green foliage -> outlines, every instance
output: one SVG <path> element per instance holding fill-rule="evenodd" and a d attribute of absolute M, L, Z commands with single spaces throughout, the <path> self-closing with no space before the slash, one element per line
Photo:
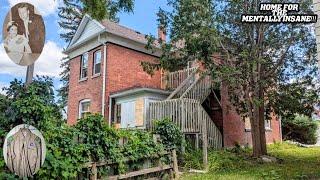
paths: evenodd
<path fill-rule="evenodd" d="M 204 63 L 205 66 L 212 66 L 212 55 L 218 51 L 218 41 L 219 37 L 216 30 L 213 16 L 214 14 L 213 0 L 176 0 L 178 1 L 168 0 L 169 7 L 172 7 L 172 11 L 167 11 L 160 9 L 158 13 L 158 19 L 159 27 L 168 32 L 171 43 L 167 43 L 162 41 L 158 41 L 161 47 L 162 53 L 157 64 L 152 64 L 145 62 L 141 63 L 146 72 L 151 73 L 155 70 L 161 68 L 170 71 L 174 71 L 187 65 L 188 61 L 199 60 Z M 146 48 L 154 50 L 154 46 L 156 38 L 150 35 L 151 36 L 147 36 L 148 42 Z"/>
<path fill-rule="evenodd" d="M 89 160 L 81 155 L 86 150 L 83 144 L 79 144 L 75 141 L 76 133 L 74 128 L 70 127 L 65 124 L 59 125 L 53 121 L 49 121 L 45 124 L 47 128 L 43 131 L 43 135 L 46 141 L 47 149 L 46 160 L 44 165 L 36 175 L 37 178 L 42 179 L 72 179 L 77 177 L 78 173 L 81 173 L 83 163 Z"/>
<path fill-rule="evenodd" d="M 25 123 L 32 124 L 41 131 L 45 139 L 47 148 L 46 160 L 43 166 L 35 176 L 38 179 L 75 179 L 77 175 L 85 171 L 83 164 L 87 162 L 98 161 L 111 160 L 119 164 L 117 169 L 119 173 L 123 173 L 130 169 L 141 165 L 141 159 L 153 156 L 161 157 L 160 153 L 164 152 L 164 145 L 153 142 L 153 135 L 149 132 L 137 130 L 119 130 L 109 127 L 101 115 L 92 115 L 88 114 L 85 118 L 79 119 L 77 125 L 73 126 L 68 126 L 61 118 L 60 110 L 54 99 L 52 80 L 46 77 L 38 77 L 27 87 L 20 81 L 14 80 L 11 84 L 9 88 L 6 88 L 6 96 L 0 95 L 0 145 L 2 148 L 5 136 L 13 127 L 21 123 Z M 16 177 L 7 169 L 3 159 L 0 157 L 0 179 L 15 179 Z M 98 168 L 100 176 L 108 172 L 106 167 Z M 130 163 L 124 163 L 126 159 L 130 159 Z M 121 140 L 125 144 L 120 144 Z M 2 150 L 0 154 L 2 158 Z"/>
<path fill-rule="evenodd" d="M 306 116 L 302 115 L 297 115 L 293 118 L 285 119 L 283 119 L 282 124 L 283 138 L 289 140 L 293 140 L 301 143 L 310 144 L 315 144 L 317 140 L 317 132 L 318 126 L 317 122 Z"/>
<path fill-rule="evenodd" d="M 8 102 L 5 112 L 6 119 L 10 122 L 11 125 L 15 125 L 25 123 L 36 127 L 41 128 L 43 120 L 50 118 L 54 118 L 61 119 L 61 115 L 59 107 L 55 103 L 54 96 L 53 83 L 51 78 L 45 77 L 38 77 L 26 88 L 21 81 L 15 80 L 10 83 L 10 87 L 5 90 L 7 90 L 6 95 Z"/>
<path fill-rule="evenodd" d="M 309 115 L 313 108 L 319 101 L 320 88 L 314 85 L 319 83 L 316 59 L 316 43 L 314 31 L 308 25 L 296 23 L 241 23 L 241 14 L 260 14 L 259 5 L 266 1 L 260 0 L 239 0 L 235 1 L 223 0 L 214 1 L 208 0 L 167 0 L 172 8 L 172 12 L 158 11 L 160 28 L 166 28 L 169 33 L 171 42 L 169 43 L 160 42 L 162 53 L 157 64 L 142 63 L 144 70 L 149 73 L 153 70 L 162 68 L 169 71 L 174 71 L 184 66 L 191 60 L 200 60 L 219 88 L 222 81 L 226 85 L 230 102 L 242 116 L 249 117 L 253 127 L 259 127 L 251 132 L 256 132 L 252 138 L 258 143 L 254 145 L 254 154 L 257 156 L 265 153 L 265 144 L 259 143 L 260 139 L 264 138 L 264 127 L 257 125 L 263 123 L 264 106 L 270 107 L 277 113 L 283 115 L 297 113 Z M 300 13 L 312 14 L 312 0 L 300 2 Z M 147 48 L 152 48 L 155 41 L 155 37 L 149 37 Z M 274 3 L 280 3 L 283 1 L 275 0 Z M 292 0 L 287 2 L 297 2 Z M 217 52 L 219 56 L 214 56 Z"/>
<path fill-rule="evenodd" d="M 202 150 L 189 150 L 191 151 L 187 151 L 184 155 L 183 166 L 186 170 L 191 169 L 202 169 L 203 167 L 203 155 Z"/>
<path fill-rule="evenodd" d="M 312 79 L 306 79 L 303 81 L 280 84 L 279 87 L 280 91 L 276 91 L 269 96 L 270 102 L 274 108 L 277 114 L 281 116 L 285 120 L 294 119 L 296 114 L 299 114 L 311 117 L 314 112 L 314 106 L 319 103 L 319 87 L 316 87 L 316 82 L 312 82 Z"/>
<path fill-rule="evenodd" d="M 84 118 L 79 120 L 79 121 L 75 127 L 77 131 L 77 135 L 81 144 L 83 144 L 86 150 L 84 155 L 83 156 L 93 161 L 97 161 L 105 159 L 111 155 L 106 152 L 112 151 L 115 147 L 113 146 L 117 144 L 118 137 L 116 132 L 112 132 L 115 130 L 109 128 L 105 121 L 101 115 L 89 115 Z"/>
<path fill-rule="evenodd" d="M 185 145 L 184 141 L 184 137 L 182 132 L 181 131 L 170 119 L 166 118 L 165 119 L 158 121 L 155 122 L 155 128 L 154 133 L 160 135 L 160 138 L 165 147 L 169 149 L 175 148 L 176 149 L 180 148 Z"/>

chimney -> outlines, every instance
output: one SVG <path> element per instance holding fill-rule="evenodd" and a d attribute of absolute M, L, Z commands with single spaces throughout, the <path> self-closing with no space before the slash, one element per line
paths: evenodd
<path fill-rule="evenodd" d="M 165 27 L 161 26 L 159 26 L 158 29 L 158 38 L 159 42 L 161 40 L 164 42 L 166 42 L 166 31 Z"/>

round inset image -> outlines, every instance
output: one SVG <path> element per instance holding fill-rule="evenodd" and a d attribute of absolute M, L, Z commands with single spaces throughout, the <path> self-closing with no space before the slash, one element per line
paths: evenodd
<path fill-rule="evenodd" d="M 10 59 L 15 63 L 22 66 L 27 66 L 33 64 L 39 57 L 43 49 L 45 41 L 45 27 L 43 19 L 39 12 L 35 8 L 34 6 L 28 3 L 19 3 L 12 7 L 8 13 L 5 19 L 3 26 L 3 42 L 5 50 Z"/>
<path fill-rule="evenodd" d="M 6 137 L 4 143 L 3 150 L 3 154 L 5 162 L 8 168 L 13 172 L 20 177 L 32 177 L 40 168 L 43 164 L 45 160 L 46 148 L 45 141 L 41 133 L 34 127 L 26 124 L 22 124 L 17 126 L 10 131 Z"/>

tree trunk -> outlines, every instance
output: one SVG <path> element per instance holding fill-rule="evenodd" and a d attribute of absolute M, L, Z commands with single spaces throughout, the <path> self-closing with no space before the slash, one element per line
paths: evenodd
<path fill-rule="evenodd" d="M 261 101 L 263 102 L 259 105 L 253 105 L 253 115 L 251 119 L 250 118 L 251 124 L 252 141 L 253 149 L 253 157 L 259 157 L 267 154 L 266 141 L 265 131 L 264 116 L 265 109 L 264 108 L 264 101 Z M 258 96 L 261 100 L 263 99 L 263 95 L 262 90 L 259 90 L 259 96 Z"/>
<path fill-rule="evenodd" d="M 261 105 L 259 107 L 259 125 L 260 135 L 261 151 L 261 155 L 266 155 L 267 153 L 266 141 L 265 128 L 265 115 L 264 98 L 264 94 L 262 89 L 260 86 L 259 95 L 259 96 L 262 101 Z"/>
<path fill-rule="evenodd" d="M 257 108 L 256 107 L 254 108 L 253 117 L 250 119 L 251 123 L 251 131 L 252 139 L 253 153 L 253 157 L 260 157 L 262 155 L 261 142 L 260 136 L 259 119 L 259 112 Z"/>

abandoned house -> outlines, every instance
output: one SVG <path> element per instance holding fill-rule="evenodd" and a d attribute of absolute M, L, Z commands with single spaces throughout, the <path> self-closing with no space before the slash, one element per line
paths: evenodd
<path fill-rule="evenodd" d="M 67 120 L 68 124 L 73 125 L 88 112 L 95 113 L 101 113 L 109 123 L 119 128 L 153 129 L 152 121 L 167 117 L 177 124 L 186 135 L 198 137 L 206 134 L 208 147 L 218 148 L 225 147 L 231 147 L 236 144 L 245 145 L 251 145 L 250 121 L 240 118 L 228 100 L 226 86 L 222 85 L 220 89 L 212 89 L 210 78 L 199 75 L 197 63 L 191 63 L 185 68 L 175 72 L 163 73 L 157 70 L 152 77 L 142 70 L 141 61 L 153 62 L 161 55 L 160 49 L 155 52 L 148 51 L 145 47 L 147 41 L 144 34 L 107 20 L 99 22 L 85 14 L 72 40 L 65 51 L 70 59 L 70 78 Z M 273 114 L 271 119 L 265 118 L 267 144 L 281 140 L 281 132 L 280 119 Z M 158 29 L 158 37 L 165 41 L 165 33 Z"/>

